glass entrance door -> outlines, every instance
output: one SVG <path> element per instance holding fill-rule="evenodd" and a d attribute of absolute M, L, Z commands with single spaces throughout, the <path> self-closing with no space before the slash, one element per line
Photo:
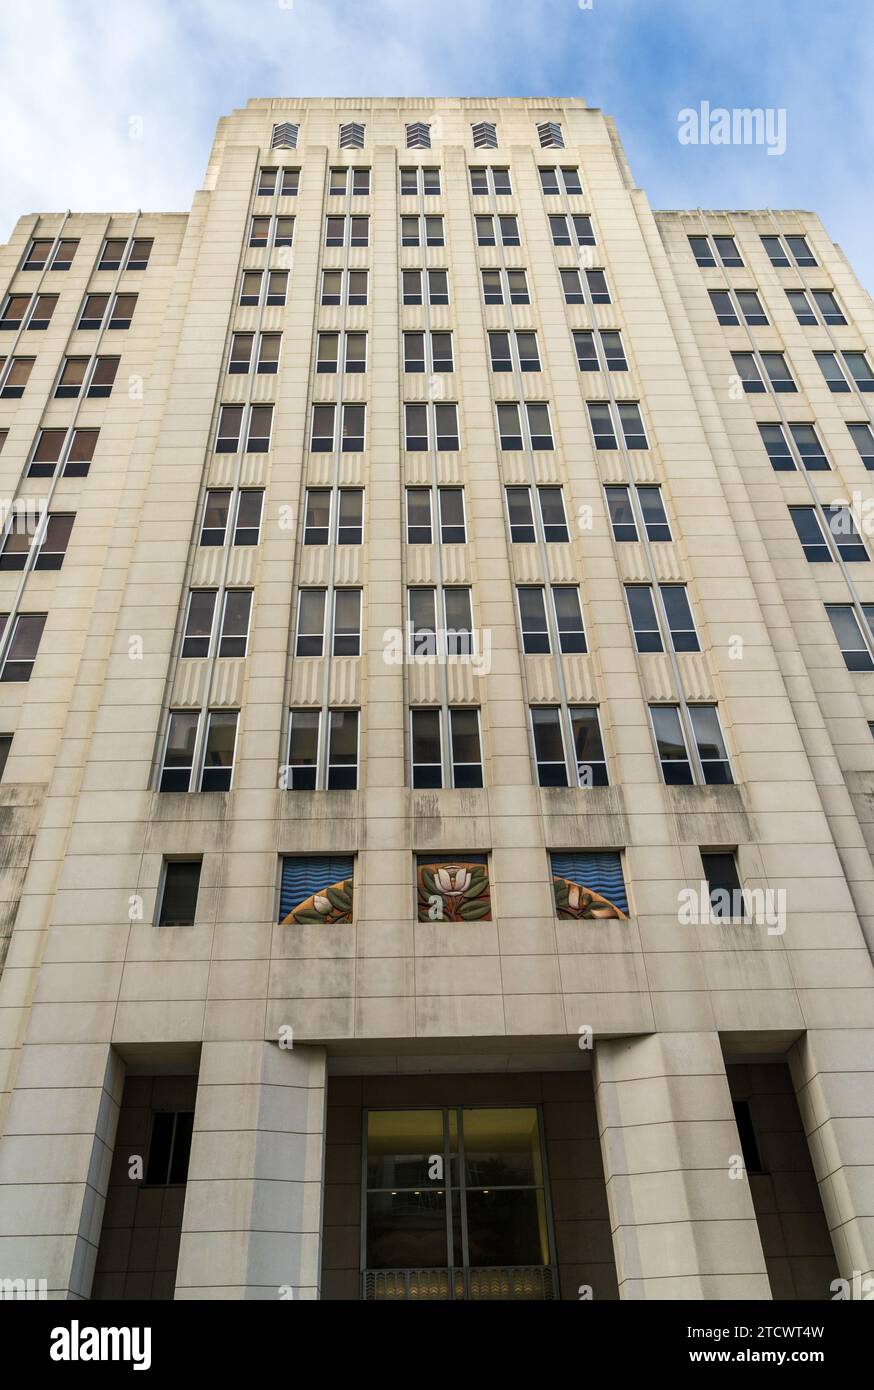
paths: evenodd
<path fill-rule="evenodd" d="M 539 1108 L 534 1106 L 492 1107 L 457 1107 L 367 1111 L 362 1242 L 365 1299 L 550 1299 L 558 1296 Z"/>

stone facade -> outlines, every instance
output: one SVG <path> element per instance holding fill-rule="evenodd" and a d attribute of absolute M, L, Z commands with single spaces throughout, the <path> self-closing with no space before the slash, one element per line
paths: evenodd
<path fill-rule="evenodd" d="M 874 1245 L 874 816 L 874 678 L 864 604 L 874 604 L 874 566 L 835 551 L 827 565 L 807 561 L 788 509 L 857 501 L 862 533 L 870 487 L 859 441 L 874 402 L 860 374 L 831 391 L 814 353 L 874 352 L 873 304 L 813 213 L 653 213 L 631 176 L 611 120 L 578 100 L 255 100 L 220 121 L 204 184 L 187 213 L 25 215 L 0 255 L 0 280 L 8 296 L 57 295 L 47 328 L 3 328 L 1 353 L 34 361 L 21 398 L 0 391 L 0 491 L 7 503 L 76 515 L 61 568 L 0 569 L 7 671 L 19 614 L 47 614 L 29 681 L 0 678 L 1 733 L 13 736 L 2 787 L 0 978 L 0 1277 L 48 1278 L 51 1297 L 169 1296 L 178 1240 L 175 1298 L 316 1298 L 356 1296 L 360 1178 L 342 1173 L 345 1119 L 373 1093 L 442 1104 L 525 1102 L 542 1107 L 561 1295 L 634 1298 L 829 1297 L 830 1278 L 870 1272 Z M 143 1109 L 196 1093 L 186 1192 L 150 1218 L 125 1208 L 119 1146 L 144 1142 Z M 788 1075 L 815 1181 L 777 1181 L 790 1162 L 773 1146 L 771 1189 L 736 1172 L 741 1143 L 731 1100 L 781 1090 Z M 205 714 L 239 711 L 230 790 L 160 790 L 170 712 L 199 712 L 192 786 L 208 754 Z M 408 588 L 470 593 L 475 657 L 407 659 L 392 642 L 406 628 Z M 354 864 L 352 922 L 280 922 L 283 857 L 334 856 Z M 620 865 L 628 912 L 569 920 L 556 909 L 550 853 Z M 486 863 L 488 911 L 461 921 L 417 909 L 418 862 Z M 360 654 L 329 637 L 320 655 L 298 654 L 298 593 L 361 591 Z M 682 916 L 683 889 L 701 890 L 704 853 L 733 855 L 740 885 L 760 903 L 743 921 Z M 638 651 L 622 586 L 686 586 L 697 642 L 668 641 L 669 609 L 655 594 L 661 649 Z M 547 650 L 523 650 L 516 588 L 578 590 L 587 641 L 565 642 L 558 609 L 546 604 Z M 306 491 L 364 491 L 361 543 L 308 543 Z M 511 539 L 506 489 L 561 488 L 568 539 L 552 539 L 533 512 L 531 538 Z M 758 425 L 813 424 L 830 467 L 773 467 Z M 100 430 L 88 470 L 31 471 L 39 431 Z M 314 790 L 287 785 L 289 711 L 321 711 Z M 311 448 L 315 406 L 366 404 L 364 448 Z M 648 706 L 678 709 L 691 771 L 687 786 L 665 782 Z M 63 358 L 120 357 L 110 395 L 56 396 Z M 158 927 L 169 865 L 201 860 L 194 922 Z M 589 786 L 569 742 L 573 710 L 597 708 L 608 775 Z M 566 785 L 541 785 L 530 709 L 559 711 Z M 440 786 L 414 785 L 410 709 L 438 713 Z M 277 372 L 228 372 L 232 335 L 282 334 Z M 483 785 L 453 766 L 453 712 L 478 710 Z M 452 370 L 407 371 L 403 334 L 452 334 Z M 218 595 L 206 655 L 181 656 L 190 589 Z M 358 712 L 357 771 L 332 778 L 329 711 Z M 365 333 L 366 371 L 318 372 L 318 340 Z M 218 646 L 223 594 L 252 591 L 244 651 Z M 742 391 L 743 355 L 760 366 L 782 353 L 797 390 Z M 240 304 L 243 271 L 288 272 L 285 303 Z M 716 706 L 731 777 L 715 780 L 693 719 Z M 242 490 L 265 492 L 258 544 L 233 544 L 233 511 Z M 407 541 L 405 488 L 431 489 L 433 543 Z M 536 334 L 539 371 L 511 347 L 510 370 L 492 370 L 489 334 Z M 790 293 L 832 290 L 846 322 L 800 322 Z M 225 543 L 200 543 L 207 489 L 231 495 Z M 465 538 L 439 539 L 438 489 L 463 489 Z M 542 411 L 522 415 L 520 448 L 500 447 L 511 403 L 547 404 L 553 448 L 542 447 Z M 859 617 L 859 670 L 841 654 L 825 605 Z M 638 537 L 630 542 L 612 527 L 604 488 L 626 488 Z M 736 290 L 756 290 L 766 324 L 718 320 Z M 669 529 L 648 539 L 637 488 L 658 485 Z M 221 406 L 244 408 L 240 448 L 216 449 Z M 426 405 L 428 448 L 406 448 L 404 404 Z M 245 448 L 246 425 L 258 405 L 273 406 L 268 447 Z M 448 304 L 436 275 L 417 305 L 403 271 L 448 271 Z M 259 193 L 271 168 L 299 170 L 298 192 Z M 615 448 L 598 443 L 589 402 L 612 411 Z M 434 440 L 447 403 L 457 404 L 458 447 Z M 86 295 L 109 295 L 94 329 L 78 326 Z M 127 328 L 112 326 L 115 294 L 138 296 Z M 628 370 L 608 371 L 604 351 L 618 330 Z M 324 303 L 323 271 L 342 271 L 341 304 Z M 351 272 L 368 271 L 366 303 L 347 303 Z M 68 270 L 51 268 L 60 240 L 79 242 Z M 482 271 L 499 272 L 503 303 L 486 302 Z M 407 148 L 407 126 L 427 123 L 431 148 Z M 135 240 L 153 243 L 144 270 L 126 266 Z M 708 237 L 714 264 L 697 265 L 690 237 Z M 107 269 L 106 238 L 125 242 L 120 265 Z M 405 169 L 439 169 L 439 194 L 424 183 Z M 774 266 L 764 236 L 796 247 Z M 35 269 L 34 239 L 52 242 L 47 263 Z"/>

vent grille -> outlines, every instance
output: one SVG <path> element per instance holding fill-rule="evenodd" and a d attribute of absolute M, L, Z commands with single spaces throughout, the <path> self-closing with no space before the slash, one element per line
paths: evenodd
<path fill-rule="evenodd" d="M 541 147 L 546 148 L 565 148 L 560 123 L 548 121 L 536 125 Z"/>
<path fill-rule="evenodd" d="M 498 142 L 495 124 L 490 122 L 480 122 L 472 125 L 473 144 L 475 148 L 498 148 Z"/>
<path fill-rule="evenodd" d="M 273 126 L 271 142 L 271 148 L 278 149 L 296 149 L 298 143 L 299 125 L 291 122 L 284 122 Z"/>
<path fill-rule="evenodd" d="M 430 124 L 423 122 L 416 122 L 406 125 L 406 148 L 411 149 L 431 149 L 431 143 Z"/>
<path fill-rule="evenodd" d="M 361 123 L 351 122 L 340 126 L 339 145 L 341 149 L 363 149 L 365 140 L 365 126 Z"/>

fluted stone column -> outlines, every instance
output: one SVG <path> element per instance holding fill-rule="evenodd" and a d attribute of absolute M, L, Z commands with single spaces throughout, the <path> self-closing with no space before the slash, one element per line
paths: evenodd
<path fill-rule="evenodd" d="M 749 1186 L 738 1159 L 740 1144 L 718 1036 L 714 1033 L 671 1033 L 598 1041 L 594 1050 L 595 1095 L 620 1295 L 623 1299 L 770 1299 L 771 1293 Z"/>

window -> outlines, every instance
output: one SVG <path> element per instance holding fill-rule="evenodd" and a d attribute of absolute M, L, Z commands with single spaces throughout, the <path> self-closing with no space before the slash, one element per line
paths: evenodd
<path fill-rule="evenodd" d="M 408 488 L 406 493 L 407 509 L 407 543 L 412 544 L 431 544 L 433 539 L 432 524 L 431 489 L 424 487 Z"/>
<path fill-rule="evenodd" d="M 484 121 L 471 124 L 471 128 L 474 148 L 498 148 L 496 127 L 494 123 Z"/>
<path fill-rule="evenodd" d="M 401 197 L 416 196 L 421 193 L 425 196 L 439 196 L 441 189 L 439 167 L 417 166 L 400 168 L 400 187 Z"/>
<path fill-rule="evenodd" d="M 193 1112 L 155 1111 L 152 1116 L 152 1128 L 144 1184 L 153 1187 L 184 1185 L 187 1179 L 193 1122 Z"/>
<path fill-rule="evenodd" d="M 98 263 L 98 270 L 117 270 L 121 268 L 127 243 L 126 238 L 107 238 L 104 242 Z"/>
<path fill-rule="evenodd" d="M 540 142 L 541 148 L 564 148 L 564 142 L 560 123 L 552 121 L 537 123 L 537 131 Z"/>
<path fill-rule="evenodd" d="M 520 246 L 520 240 L 517 219 L 515 215 L 502 215 L 497 217 L 497 225 L 500 235 L 501 244 L 505 246 Z M 478 244 L 484 246 L 492 246 L 496 245 L 495 222 L 491 215 L 476 215 L 475 224 Z"/>
<path fill-rule="evenodd" d="M 34 564 L 34 569 L 61 569 L 75 518 L 75 514 L 51 513 L 46 518 L 45 530 L 39 543 L 39 548 Z M 3 568 L 2 559 L 0 559 L 0 568 Z"/>
<path fill-rule="evenodd" d="M 616 406 L 619 422 L 626 448 L 630 450 L 640 450 L 649 448 L 638 404 L 634 402 L 620 401 Z M 609 403 L 588 402 L 588 410 L 596 449 L 616 449 L 617 439 Z"/>
<path fill-rule="evenodd" d="M 225 791 L 230 789 L 233 771 L 238 715 L 237 711 L 220 710 L 208 712 L 200 791 Z"/>
<path fill-rule="evenodd" d="M 454 787 L 481 787 L 483 783 L 482 759 L 478 709 L 472 708 L 450 708 L 449 713 L 451 776 L 450 785 Z M 443 782 L 441 712 L 438 708 L 411 709 L 412 787 L 417 788 L 442 788 Z"/>
<path fill-rule="evenodd" d="M 427 335 L 421 331 L 403 334 L 404 360 L 404 371 L 410 373 L 424 373 L 426 369 L 426 347 Z M 430 333 L 431 369 L 436 372 L 450 372 L 454 370 L 451 332 L 440 332 Z"/>
<path fill-rule="evenodd" d="M 282 925 L 321 925 L 350 923 L 352 919 L 354 876 L 354 856 L 341 854 L 328 856 L 305 856 L 283 857 L 280 862 L 280 883 L 278 913 L 278 922 Z"/>
<path fill-rule="evenodd" d="M 536 332 L 530 331 L 517 331 L 513 336 L 516 347 L 516 358 L 519 369 L 524 372 L 539 372 L 541 368 Z M 514 361 L 511 349 L 511 335 L 506 332 L 489 332 L 489 344 L 491 367 L 494 372 L 511 372 L 514 368 Z"/>
<path fill-rule="evenodd" d="M 55 398 L 77 397 L 88 376 L 88 369 L 92 359 L 85 357 L 66 358 L 64 362 L 55 392 Z M 116 357 L 98 357 L 93 360 L 93 365 L 85 393 L 88 398 L 104 398 L 110 395 L 116 376 L 120 360 Z"/>
<path fill-rule="evenodd" d="M 637 527 L 628 487 L 624 485 L 608 485 L 605 491 L 614 539 L 618 542 L 635 542 L 639 539 Z M 637 497 L 649 541 L 670 541 L 672 537 L 664 508 L 659 485 L 636 485 Z"/>
<path fill-rule="evenodd" d="M 61 569 L 75 518 L 75 514 L 43 513 L 38 524 L 33 528 L 28 517 L 26 525 L 22 516 L 16 514 L 4 540 L 0 558 L 0 570 L 24 570 L 33 541 L 37 549 L 34 565 L 35 569 Z"/>
<path fill-rule="evenodd" d="M 466 536 L 463 489 L 459 487 L 442 487 L 438 489 L 441 536 L 441 543 L 446 544 L 462 544 L 466 542 Z"/>
<path fill-rule="evenodd" d="M 820 524 L 815 508 L 811 506 L 789 507 L 790 515 L 807 560 L 812 563 L 832 562 L 833 558 Z"/>
<path fill-rule="evenodd" d="M 297 634 L 295 653 L 298 657 L 312 656 L 319 657 L 323 656 L 326 598 L 327 590 L 314 588 L 300 588 L 298 598 Z"/>
<path fill-rule="evenodd" d="M 271 148 L 288 148 L 293 149 L 297 147 L 299 124 L 291 122 L 282 122 L 274 125 L 272 130 L 271 143 Z"/>
<path fill-rule="evenodd" d="M 6 297 L 0 319 L 0 329 L 14 330 L 19 328 L 27 312 L 31 299 L 30 295 L 13 294 Z"/>
<path fill-rule="evenodd" d="M 333 642 L 332 651 L 333 656 L 360 656 L 361 625 L 361 591 L 357 589 L 337 588 L 334 592 Z"/>
<path fill-rule="evenodd" d="M 13 740 L 13 735 L 0 735 L 0 778 L 2 778 L 6 767 Z"/>
<path fill-rule="evenodd" d="M 38 294 L 35 298 L 32 310 L 26 326 L 28 330 L 47 330 L 58 301 L 58 295 Z M 135 300 L 136 296 L 126 297 Z M 114 325 L 110 323 L 110 328 Z"/>
<path fill-rule="evenodd" d="M 437 651 L 435 589 L 411 588 L 408 591 L 408 628 L 411 656 L 435 656 Z"/>
<path fill-rule="evenodd" d="M 650 712 L 664 781 L 669 785 L 692 784 L 694 780 L 678 707 L 674 705 L 651 705 Z M 705 784 L 729 784 L 733 781 L 715 705 L 689 705 L 688 710 Z"/>
<path fill-rule="evenodd" d="M 369 243 L 369 217 L 357 215 L 348 217 L 333 215 L 329 215 L 326 220 L 325 246 L 330 247 L 341 247 L 348 242 L 349 247 L 366 247 Z"/>
<path fill-rule="evenodd" d="M 786 235 L 782 237 L 775 235 L 761 236 L 762 243 L 774 267 L 786 267 L 790 266 L 789 252 L 791 252 L 797 267 L 816 266 L 817 262 L 808 245 L 804 235 Z"/>
<path fill-rule="evenodd" d="M 30 242 L 21 266 L 21 270 L 42 270 L 48 262 L 54 242 L 54 238 L 33 238 Z"/>
<path fill-rule="evenodd" d="M 160 792 L 175 791 L 188 791 L 191 779 L 197 730 L 200 716 L 197 711 L 171 711 L 169 719 L 167 737 L 159 786 Z"/>
<path fill-rule="evenodd" d="M 559 586 L 553 585 L 551 590 L 560 650 L 562 654 L 585 653 L 587 649 L 580 599 L 579 589 L 575 586 Z"/>
<path fill-rule="evenodd" d="M 433 406 L 432 429 L 437 451 L 457 451 L 459 447 L 457 408 L 455 403 L 435 402 Z M 406 403 L 404 408 L 405 414 L 405 446 L 408 451 L 423 451 L 429 448 L 429 406 L 424 403 Z"/>
<path fill-rule="evenodd" d="M 735 295 L 742 314 L 747 324 L 751 326 L 768 326 L 768 320 L 759 300 L 756 290 L 736 290 Z"/>
<path fill-rule="evenodd" d="M 766 388 L 760 375 L 754 354 L 737 352 L 731 354 L 737 377 L 741 380 L 744 393 L 764 393 Z"/>
<path fill-rule="evenodd" d="M 422 272 L 418 270 L 402 270 L 402 297 L 404 305 L 422 305 Z"/>
<path fill-rule="evenodd" d="M 718 254 L 721 265 L 725 267 L 743 266 L 743 262 L 733 236 L 715 236 L 711 237 L 697 235 L 688 237 L 693 256 L 700 268 L 712 267 L 717 264 L 716 258 Z"/>
<path fill-rule="evenodd" d="M 420 148 L 431 149 L 430 124 L 423 122 L 412 122 L 405 125 L 406 148 Z"/>
<path fill-rule="evenodd" d="M 157 926 L 185 926 L 194 924 L 202 864 L 202 859 L 170 860 L 165 863 L 163 889 Z"/>
<path fill-rule="evenodd" d="M 29 681 L 45 624 L 47 615 L 23 613 L 16 618 L 10 642 L 7 649 L 0 679 L 3 682 L 24 682 Z"/>
<path fill-rule="evenodd" d="M 847 428 L 866 469 L 874 470 L 874 430 L 869 422 L 847 422 Z"/>
<path fill-rule="evenodd" d="M 552 450 L 554 446 L 548 404 L 544 402 L 524 402 L 524 410 L 532 450 Z M 523 448 L 523 438 L 521 430 L 519 404 L 502 402 L 497 404 L 497 416 L 501 448 L 505 450 L 519 450 Z"/>
<path fill-rule="evenodd" d="M 844 364 L 860 392 L 869 392 L 874 391 L 874 374 L 864 352 L 860 351 L 844 351 L 842 355 Z"/>
<path fill-rule="evenodd" d="M 790 435 L 806 471 L 828 471 L 830 467 L 814 426 L 806 422 L 789 423 Z M 794 458 L 782 424 L 776 423 L 759 423 L 758 427 L 774 471 L 792 471 L 796 468 Z"/>
<path fill-rule="evenodd" d="M 811 291 L 814 301 L 825 325 L 845 325 L 847 321 L 843 314 L 832 290 L 815 290 Z"/>
<path fill-rule="evenodd" d="M 564 920 L 628 919 L 628 902 L 619 852 L 561 851 L 550 853 L 550 871 L 552 877 L 556 916 Z"/>
<path fill-rule="evenodd" d="M 527 486 L 510 486 L 506 490 L 511 543 L 533 543 L 536 538 L 530 491 Z M 553 486 L 539 486 L 537 490 L 541 521 L 545 542 L 567 542 L 569 538 L 561 488 Z"/>
<path fill-rule="evenodd" d="M 428 295 L 428 301 L 430 305 L 449 305 L 448 279 L 448 271 L 440 269 L 429 269 L 427 273 Z"/>
<path fill-rule="evenodd" d="M 138 296 L 134 294 L 116 294 L 113 299 L 107 326 L 108 330 L 124 330 L 129 328 L 136 305 Z"/>
<path fill-rule="evenodd" d="M 0 380 L 2 384 L 0 388 L 0 398 L 9 399 L 16 399 L 22 396 L 30 375 L 35 359 L 31 357 L 14 357 L 7 363 L 6 358 L 0 358 Z"/>
<path fill-rule="evenodd" d="M 252 590 L 228 589 L 225 594 L 218 648 L 218 658 L 241 658 L 246 657 L 252 596 Z"/>
<path fill-rule="evenodd" d="M 569 246 L 575 243 L 581 246 L 593 246 L 597 243 L 592 229 L 590 216 L 581 214 L 573 214 L 570 220 L 574 234 L 572 239 L 567 218 L 563 215 L 549 215 L 549 221 L 553 244 L 557 246 Z"/>
<path fill-rule="evenodd" d="M 516 586 L 522 636 L 523 651 L 527 654 L 549 653 L 551 648 L 545 602 L 545 594 L 542 586 Z"/>
<path fill-rule="evenodd" d="M 659 584 L 659 589 L 673 649 L 677 652 L 700 651 L 699 644 L 685 586 L 677 584 Z M 637 650 L 642 653 L 663 651 L 652 587 L 648 585 L 626 585 L 626 594 Z"/>
<path fill-rule="evenodd" d="M 862 605 L 863 615 L 866 621 L 867 631 L 863 636 L 854 607 L 850 605 L 826 605 L 826 611 L 848 670 L 858 672 L 874 670 L 874 663 L 869 646 L 874 628 L 874 605 Z"/>
<path fill-rule="evenodd" d="M 762 243 L 773 267 L 788 267 L 790 263 L 787 253 L 779 236 L 761 236 Z"/>
<path fill-rule="evenodd" d="M 54 474 L 56 464 L 61 458 L 66 432 L 62 429 L 40 430 L 27 475 L 33 477 L 49 477 Z M 65 455 L 64 476 L 84 477 L 88 474 L 99 434 L 98 429 L 74 429 L 71 435 L 69 446 Z"/>
<path fill-rule="evenodd" d="M 830 504 L 827 509 L 829 529 L 838 552 L 846 562 L 867 562 L 869 558 L 862 540 L 856 528 L 850 509 L 846 506 L 838 504 Z"/>
<path fill-rule="evenodd" d="M 339 407 L 341 415 L 341 452 L 362 452 L 364 448 L 365 430 L 365 405 L 357 403 L 346 403 Z M 312 419 L 311 450 L 315 452 L 333 452 L 335 448 L 335 405 L 314 405 Z"/>
<path fill-rule="evenodd" d="M 358 488 L 340 488 L 338 492 L 337 521 L 335 543 L 339 545 L 361 545 L 363 536 L 363 490 Z M 307 541 L 305 529 L 305 543 L 327 543 L 327 538 L 321 542 Z M 328 514 L 322 509 L 322 516 Z"/>
<path fill-rule="evenodd" d="M 208 656 L 217 594 L 216 590 L 190 590 L 189 598 L 180 656 L 184 658 L 204 658 Z"/>
<path fill-rule="evenodd" d="M 712 291 L 708 292 L 718 321 L 722 326 L 739 326 L 739 321 L 731 294 L 727 291 Z"/>
<path fill-rule="evenodd" d="M 561 722 L 561 711 L 558 707 L 535 706 L 531 708 L 532 732 L 539 786 L 568 786 L 568 776 Z"/>
<path fill-rule="evenodd" d="M 778 392 L 795 392 L 797 388 L 782 352 L 761 352 L 760 356 L 773 391 Z"/>
<path fill-rule="evenodd" d="M 597 706 L 571 706 L 568 711 L 575 769 L 572 784 L 580 787 L 607 786 L 609 782 Z M 532 725 L 538 780 L 540 786 L 569 786 L 565 754 L 561 712 L 558 707 L 534 706 L 531 710 Z"/>
<path fill-rule="evenodd" d="M 706 851 L 702 849 L 700 853 L 704 878 L 708 886 L 711 915 L 721 919 L 743 920 L 748 917 L 738 875 L 734 851 Z"/>
<path fill-rule="evenodd" d="M 559 182 L 559 173 L 561 174 L 564 190 L 568 195 L 581 195 L 583 191 L 579 176 L 579 170 L 575 167 L 562 167 L 560 171 L 553 166 L 538 166 L 542 192 L 546 196 L 558 195 L 560 191 Z"/>
<path fill-rule="evenodd" d="M 833 393 L 849 393 L 851 388 L 842 370 L 837 354 L 833 352 L 817 352 L 813 354 L 819 366 L 824 379 Z"/>
<path fill-rule="evenodd" d="M 208 489 L 206 496 L 199 542 L 200 546 L 223 546 L 227 535 L 232 492 L 228 489 Z M 257 545 L 259 540 L 263 493 L 263 489 L 242 489 L 238 496 L 236 523 L 234 529 L 233 546 Z"/>
<path fill-rule="evenodd" d="M 614 330 L 599 331 L 600 342 L 608 371 L 628 371 L 628 366 L 622 343 L 621 334 Z M 586 330 L 573 332 L 573 339 L 579 367 L 581 371 L 596 372 L 600 370 L 600 364 L 597 353 L 594 332 Z"/>
<path fill-rule="evenodd" d="M 357 789 L 358 747 L 358 710 L 328 709 L 327 714 L 327 745 L 325 766 L 320 777 L 320 741 L 321 711 L 317 709 L 290 710 L 288 758 L 284 784 L 288 790 L 314 790 L 323 786 L 329 790 Z M 351 871 L 340 877 L 351 878 Z M 351 920 L 339 917 L 330 920 Z"/>

